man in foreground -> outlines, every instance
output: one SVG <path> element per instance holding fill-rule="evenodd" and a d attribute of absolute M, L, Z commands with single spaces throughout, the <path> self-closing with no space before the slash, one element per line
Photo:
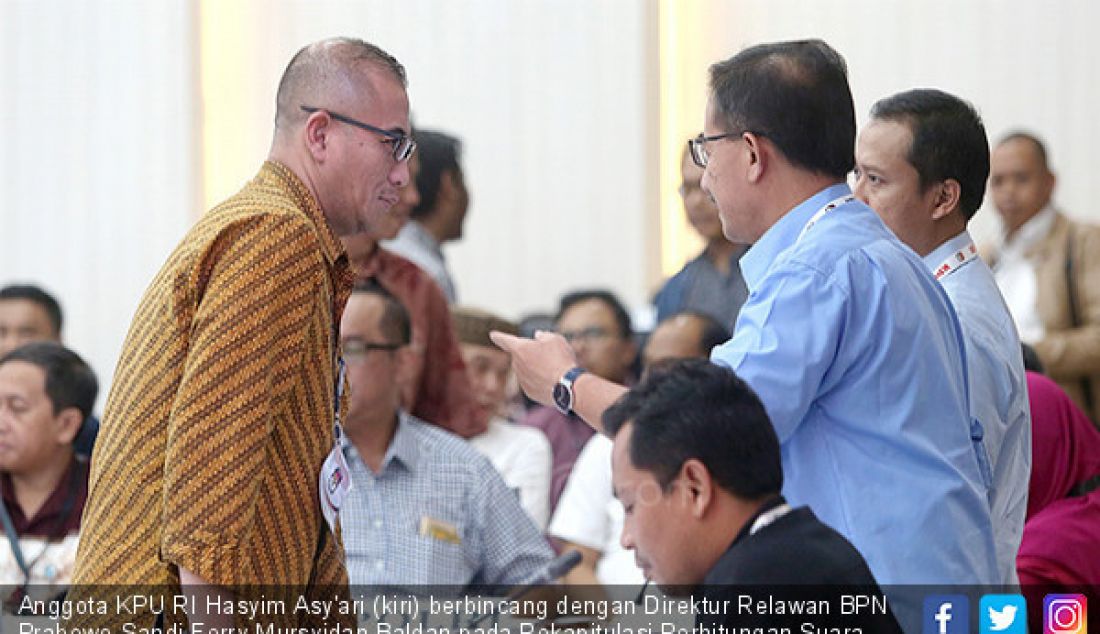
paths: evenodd
<path fill-rule="evenodd" d="M 279 85 L 274 138 L 268 160 L 243 190 L 206 214 L 183 240 L 151 284 L 137 310 L 115 375 L 95 453 L 74 583 L 90 592 L 108 585 L 140 586 L 193 597 L 199 609 L 164 614 L 165 623 L 202 622 L 207 629 L 219 626 L 253 627 L 247 617 L 204 612 L 206 595 L 228 599 L 248 588 L 277 587 L 292 595 L 329 596 L 346 592 L 347 576 L 334 515 L 321 509 L 339 507 L 341 492 L 324 487 L 340 469 L 334 462 L 343 388 L 337 344 L 339 319 L 351 287 L 351 273 L 338 237 L 366 231 L 388 212 L 409 179 L 407 160 L 415 147 L 410 139 L 404 69 L 391 55 L 361 40 L 339 38 L 311 44 L 294 55 Z M 260 615 L 259 625 L 302 626 L 332 622 L 288 610 L 286 615 Z M 67 624 L 116 625 L 110 617 L 75 617 Z M 155 624 L 154 614 L 118 617 L 146 628 Z M 336 616 L 341 625 L 354 626 L 353 618 Z"/>
<path fill-rule="evenodd" d="M 407 379 L 410 356 L 411 324 L 408 313 L 395 297 L 377 285 L 363 285 L 354 290 L 343 317 L 341 335 L 351 393 L 343 449 L 354 485 L 340 514 L 352 586 L 465 586 L 473 584 L 503 587 L 526 582 L 553 558 L 552 550 L 522 506 L 518 495 L 510 489 L 488 459 L 459 437 L 401 411 L 401 382 Z"/>
<path fill-rule="evenodd" d="M 764 598 L 802 593 L 807 597 L 837 601 L 841 594 L 858 592 L 882 596 L 866 563 L 852 545 L 805 506 L 792 508 L 780 493 L 783 481 L 778 439 L 762 405 L 750 388 L 728 369 L 697 359 L 670 361 L 650 371 L 645 379 L 605 412 L 603 421 L 607 432 L 615 438 L 611 461 L 614 492 L 626 511 L 621 540 L 624 547 L 632 550 L 644 573 L 670 594 L 700 593 L 712 603 L 728 599 L 736 607 L 739 594 Z M 781 616 L 745 614 L 732 606 L 717 614 L 700 615 L 696 624 L 736 626 L 787 624 Z M 858 624 L 880 632 L 898 629 L 892 617 L 885 613 Z"/>

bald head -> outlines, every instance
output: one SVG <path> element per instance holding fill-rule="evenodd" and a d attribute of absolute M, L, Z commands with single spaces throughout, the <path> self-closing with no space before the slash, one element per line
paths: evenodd
<path fill-rule="evenodd" d="M 370 97 L 371 83 L 361 80 L 365 70 L 380 70 L 390 75 L 404 87 L 408 85 L 405 69 L 396 59 L 381 48 L 357 38 L 338 37 L 319 41 L 304 47 L 291 59 L 280 81 L 277 94 L 276 127 L 277 132 L 305 119 L 308 115 L 299 108 L 304 105 L 347 110 L 346 106 Z"/>
<path fill-rule="evenodd" d="M 725 342 L 731 337 L 729 331 L 714 319 L 709 316 L 692 311 L 679 313 L 668 318 L 661 322 L 650 335 L 643 354 L 644 364 L 647 370 L 653 364 L 671 359 L 696 358 L 707 358 L 712 348 Z"/>

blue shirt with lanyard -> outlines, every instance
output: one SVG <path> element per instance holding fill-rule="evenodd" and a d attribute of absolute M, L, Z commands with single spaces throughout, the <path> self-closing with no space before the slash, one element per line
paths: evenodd
<path fill-rule="evenodd" d="M 979 257 L 971 236 L 965 230 L 923 257 L 926 266 L 941 283 L 958 315 L 966 345 L 972 426 L 975 448 L 990 478 L 990 498 L 998 560 L 1003 584 L 1017 583 L 1016 558 L 1023 532 L 1031 467 L 1031 421 L 1020 341 L 1012 318 L 991 270 Z"/>
<path fill-rule="evenodd" d="M 741 312 L 732 340 L 714 349 L 711 360 L 730 367 L 759 393 L 779 436 L 785 479 L 784 494 L 793 506 L 809 505 L 820 519 L 847 537 L 865 557 L 877 580 L 883 584 L 977 584 L 997 581 L 987 488 L 971 442 L 961 330 L 950 302 L 919 258 L 892 234 L 870 207 L 852 199 L 848 186 L 840 183 L 822 190 L 787 213 L 758 240 L 740 262 L 751 293 Z M 900 547 L 919 556 L 899 556 Z"/>

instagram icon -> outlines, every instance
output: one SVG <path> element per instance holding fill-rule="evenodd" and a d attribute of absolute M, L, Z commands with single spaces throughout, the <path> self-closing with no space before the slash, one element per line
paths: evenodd
<path fill-rule="evenodd" d="M 1081 594 L 1049 594 L 1044 597 L 1044 634 L 1087 634 L 1087 601 L 1085 596 Z"/>

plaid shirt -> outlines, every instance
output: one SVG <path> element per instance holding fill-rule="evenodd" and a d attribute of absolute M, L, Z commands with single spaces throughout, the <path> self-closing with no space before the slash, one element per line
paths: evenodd
<path fill-rule="evenodd" d="M 529 579 L 554 557 L 551 548 L 491 463 L 461 438 L 402 412 L 392 441 L 378 474 L 373 473 L 345 437 L 344 448 L 354 485 L 340 512 L 349 576 L 353 585 L 404 586 L 416 585 L 519 584 Z"/>

